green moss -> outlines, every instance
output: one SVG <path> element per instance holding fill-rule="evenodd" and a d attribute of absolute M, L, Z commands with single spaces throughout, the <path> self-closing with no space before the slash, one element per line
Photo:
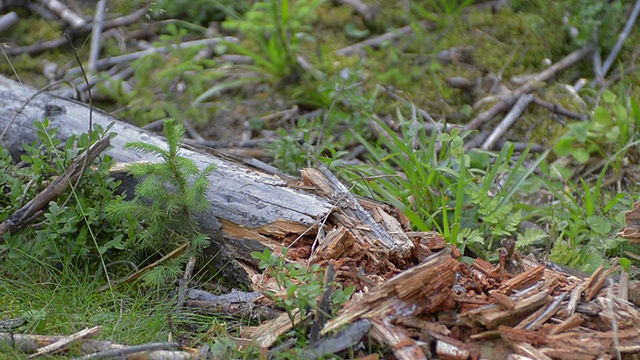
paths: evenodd
<path fill-rule="evenodd" d="M 141 0 L 116 0 L 110 3 L 111 7 L 113 13 L 129 14 L 139 9 L 141 5 Z"/>
<path fill-rule="evenodd" d="M 337 31 L 341 31 L 347 24 L 354 21 L 353 11 L 351 7 L 347 6 L 333 6 L 329 3 L 325 3 L 318 8 L 318 18 L 321 25 L 326 29 L 333 29 Z"/>
<path fill-rule="evenodd" d="M 47 84 L 47 79 L 42 76 L 43 72 L 43 60 L 38 58 L 33 58 L 27 54 L 23 54 L 15 57 L 10 57 L 11 65 L 6 61 L 0 61 L 0 73 L 12 79 L 16 80 L 12 65 L 23 83 L 36 87 L 41 87 Z M 59 64 L 64 63 L 63 57 L 58 55 L 51 57 Z"/>
<path fill-rule="evenodd" d="M 318 22 L 315 28 L 313 35 L 317 37 L 319 43 L 327 56 L 331 56 L 331 53 L 341 48 L 348 46 L 352 42 L 346 37 L 345 28 L 347 24 L 352 23 L 359 29 L 366 27 L 359 17 L 354 17 L 352 8 L 348 6 L 332 6 L 327 2 L 318 8 Z"/>
<path fill-rule="evenodd" d="M 389 29 L 398 28 L 409 25 L 413 20 L 411 11 L 407 11 L 405 8 L 405 2 L 401 2 L 396 0 L 378 0 L 375 4 L 369 3 L 370 6 L 378 5 L 379 11 L 369 24 L 367 24 L 370 29 L 374 33 L 383 33 L 389 30 Z"/>
<path fill-rule="evenodd" d="M 391 86 L 402 92 L 403 96 L 429 112 L 437 116 L 454 114 L 464 105 L 469 105 L 476 100 L 469 94 L 446 86 L 446 79 L 454 77 L 463 77 L 473 80 L 489 72 L 506 80 L 513 75 L 536 73 L 544 69 L 543 60 L 551 58 L 554 62 L 574 49 L 568 44 L 566 36 L 559 23 L 553 20 L 561 17 L 561 7 L 553 6 L 548 17 L 543 18 L 535 14 L 513 11 L 507 7 L 495 15 L 489 11 L 470 11 L 459 19 L 455 19 L 446 27 L 438 31 L 426 31 L 403 37 L 389 44 L 378 51 L 370 51 L 364 64 L 372 84 L 366 83 L 362 85 L 370 89 L 378 83 Z M 436 59 L 439 52 L 460 46 L 472 46 L 473 50 L 470 63 L 466 62 L 439 63 Z M 382 14 L 400 22 L 407 20 L 387 12 L 387 8 L 382 7 Z M 382 107 L 391 114 L 397 103 L 389 100 Z M 490 94 L 475 94 L 481 97 Z M 532 118 L 542 116 L 538 114 Z"/>
<path fill-rule="evenodd" d="M 62 36 L 60 23 L 54 21 L 50 21 L 36 17 L 30 17 L 22 20 L 15 26 L 11 30 L 8 34 L 18 45 L 23 46 L 30 45 L 38 42 L 57 39 Z"/>
<path fill-rule="evenodd" d="M 530 105 L 525 113 L 510 128 L 508 136 L 510 140 L 518 142 L 532 142 L 541 145 L 546 148 L 552 147 L 556 140 L 566 132 L 566 127 L 553 118 L 559 116 L 551 113 L 546 109 L 532 105 Z M 566 122 L 566 118 L 560 118 Z"/>

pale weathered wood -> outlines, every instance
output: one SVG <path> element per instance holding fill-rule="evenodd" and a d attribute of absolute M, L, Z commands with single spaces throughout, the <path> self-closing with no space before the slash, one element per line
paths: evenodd
<path fill-rule="evenodd" d="M 223 269 L 222 273 L 233 281 L 252 284 L 243 266 L 257 263 L 250 255 L 250 251 L 261 251 L 267 246 L 275 247 L 285 236 L 298 236 L 301 232 L 318 225 L 318 221 L 330 212 L 333 205 L 325 199 L 288 186 L 288 179 L 253 169 L 231 160 L 182 148 L 181 154 L 193 160 L 200 168 L 214 163 L 217 169 L 209 175 L 210 187 L 206 195 L 212 207 L 198 219 L 201 229 L 212 238 L 211 254 L 215 256 L 211 264 Z M 87 132 L 89 124 L 89 109 L 87 105 L 43 93 L 0 76 L 0 135 L 7 128 L 6 134 L 0 141 L 0 145 L 10 151 L 14 157 L 19 156 L 23 144 L 38 140 L 33 123 L 48 117 L 52 127 L 59 128 L 58 136 L 64 140 L 71 135 Z M 166 148 L 162 138 L 121 121 L 95 108 L 92 122 L 106 128 L 113 123 L 112 131 L 118 135 L 110 141 L 113 148 L 105 152 L 119 162 L 128 163 L 136 161 L 160 161 L 156 158 L 123 149 L 125 144 L 132 141 L 140 141 Z M 135 183 L 125 177 L 125 183 L 130 189 Z M 316 230 L 307 233 L 314 236 Z"/>
<path fill-rule="evenodd" d="M 243 329 L 242 335 L 256 341 L 259 346 L 268 348 L 276 342 L 279 336 L 283 335 L 294 327 L 288 314 L 284 313 L 273 319 L 266 321 L 259 326 L 248 326 Z M 292 311 L 292 315 L 297 325 L 300 320 L 300 315 L 297 309 Z"/>
<path fill-rule="evenodd" d="M 372 326 L 371 333 L 374 339 L 392 349 L 395 358 L 399 360 L 426 360 L 427 358 L 418 345 L 415 340 L 412 339 L 401 325 L 395 326 L 390 324 L 388 320 L 371 319 Z"/>

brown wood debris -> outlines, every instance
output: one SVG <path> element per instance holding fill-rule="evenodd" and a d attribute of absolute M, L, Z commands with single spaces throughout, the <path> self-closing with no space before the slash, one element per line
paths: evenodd
<path fill-rule="evenodd" d="M 640 202 L 636 202 L 633 209 L 625 214 L 625 220 L 627 224 L 617 235 L 624 238 L 628 239 L 630 244 L 636 244 L 640 243 Z"/>
<path fill-rule="evenodd" d="M 533 285 L 542 279 L 543 271 L 545 267 L 541 265 L 537 267 L 529 269 L 524 272 L 519 274 L 508 280 L 504 281 L 500 289 L 500 290 L 506 294 L 510 294 L 516 290 L 521 290 Z"/>
<path fill-rule="evenodd" d="M 616 266 L 610 269 L 605 271 L 603 267 L 599 267 L 589 278 L 585 284 L 585 288 L 584 293 L 585 300 L 590 301 L 602 288 L 605 284 L 607 278 L 615 271 L 620 267 Z"/>
<path fill-rule="evenodd" d="M 640 355 L 640 312 L 629 302 L 619 297 L 619 288 L 610 278 L 619 267 L 598 270 L 591 277 L 580 277 L 558 270 L 553 266 L 541 265 L 530 259 L 521 259 L 519 266 L 510 268 L 517 273 L 506 272 L 505 267 L 477 259 L 470 265 L 456 261 L 449 249 L 437 252 L 432 253 L 420 264 L 376 285 L 369 292 L 354 298 L 337 317 L 329 321 L 321 333 L 326 334 L 362 319 L 368 319 L 372 325 L 370 334 L 376 341 L 392 351 L 396 359 L 426 359 L 435 357 L 445 359 L 512 358 L 551 359 L 611 359 L 621 355 Z M 635 288 L 632 281 L 628 289 Z M 419 234 L 408 233 L 413 238 Z"/>
<path fill-rule="evenodd" d="M 458 264 L 446 250 L 433 255 L 417 266 L 407 270 L 377 286 L 358 300 L 352 300 L 337 317 L 328 322 L 322 332 L 325 334 L 346 324 L 362 318 L 394 319 L 400 316 L 408 316 L 420 314 L 424 311 L 430 312 L 451 307 L 448 301 L 452 298 L 450 289 L 453 284 Z"/>

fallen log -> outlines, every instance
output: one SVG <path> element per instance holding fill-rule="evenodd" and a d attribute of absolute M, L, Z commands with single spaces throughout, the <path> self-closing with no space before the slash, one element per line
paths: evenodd
<path fill-rule="evenodd" d="M 309 171 L 304 186 L 298 179 L 273 172 L 263 171 L 269 166 L 250 166 L 237 158 L 214 152 L 207 153 L 195 147 L 181 148 L 182 155 L 192 159 L 201 169 L 213 163 L 217 168 L 209 175 L 210 187 L 206 195 L 212 207 L 198 218 L 201 230 L 211 238 L 211 264 L 221 270 L 221 274 L 233 282 L 250 286 L 255 290 L 262 290 L 261 277 L 257 269 L 258 262 L 249 255 L 254 251 L 262 252 L 267 247 L 279 252 L 281 245 L 310 246 L 316 242 L 322 244 L 323 253 L 315 252 L 311 261 L 321 263 L 339 260 L 342 268 L 361 269 L 376 269 L 375 273 L 365 272 L 363 283 L 378 283 L 381 275 L 392 275 L 412 265 L 413 242 L 403 233 L 398 233 L 398 229 L 409 230 L 408 222 L 386 205 L 358 199 L 361 204 L 354 204 L 351 196 L 338 189 L 340 197 L 328 198 L 314 192 L 316 185 L 322 183 L 336 185 L 336 179 L 329 179 L 319 171 Z M 63 139 L 88 131 L 90 110 L 87 105 L 42 92 L 0 76 L 0 134 L 7 133 L 0 140 L 0 146 L 9 150 L 14 158 L 18 158 L 24 144 L 38 140 L 32 123 L 48 118 L 51 125 L 59 129 L 58 136 Z M 111 131 L 118 135 L 111 139 L 112 149 L 105 152 L 120 163 L 159 160 L 147 155 L 124 150 L 124 145 L 129 142 L 140 141 L 166 148 L 166 144 L 161 137 L 119 120 L 95 108 L 92 122 L 106 128 L 112 123 Z M 336 244 L 322 235 L 331 233 L 336 228 L 344 240 L 334 246 L 342 246 L 339 252 L 328 244 Z M 127 175 L 123 179 L 123 189 L 133 189 L 136 181 Z M 293 250 L 288 255 L 295 254 L 297 260 L 308 261 L 311 254 Z M 354 215 L 366 211 L 373 213 L 363 221 Z M 376 220 L 380 225 L 373 226 L 372 219 Z"/>

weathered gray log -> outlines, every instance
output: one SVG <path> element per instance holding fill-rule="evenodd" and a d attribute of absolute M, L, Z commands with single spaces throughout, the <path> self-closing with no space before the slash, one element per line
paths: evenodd
<path fill-rule="evenodd" d="M 222 272 L 233 280 L 247 284 L 251 283 L 246 273 L 236 260 L 251 264 L 256 261 L 249 256 L 250 251 L 263 251 L 265 240 L 274 240 L 270 245 L 277 246 L 276 239 L 265 230 L 265 239 L 260 239 L 260 228 L 280 227 L 282 237 L 288 235 L 286 226 L 295 224 L 304 229 L 313 226 L 331 210 L 332 204 L 316 196 L 287 187 L 287 183 L 277 176 L 264 173 L 231 161 L 182 148 L 182 155 L 194 160 L 199 167 L 203 168 L 213 163 L 217 169 L 209 175 L 210 185 L 207 197 L 212 205 L 210 210 L 199 219 L 201 229 L 212 238 L 215 252 L 222 251 L 214 260 L 214 265 L 224 268 Z M 37 140 L 36 131 L 32 123 L 48 117 L 51 125 L 60 129 L 58 134 L 63 140 L 73 134 L 81 134 L 89 129 L 89 109 L 85 104 L 43 93 L 36 95 L 36 90 L 0 76 L 0 134 L 8 127 L 5 137 L 0 140 L 0 146 L 10 151 L 14 157 L 20 154 L 23 145 Z M 123 122 L 97 109 L 93 110 L 93 123 L 106 127 L 113 122 L 111 130 L 118 135 L 110 141 L 113 148 L 105 152 L 118 162 L 127 163 L 138 161 L 160 161 L 146 155 L 122 149 L 127 142 L 140 141 L 166 148 L 166 144 L 160 137 Z M 257 237 L 251 240 L 245 237 L 223 236 L 220 231 L 225 226 L 231 227 L 235 225 L 248 228 L 244 235 Z"/>
<path fill-rule="evenodd" d="M 354 219 L 344 214 L 331 201 L 302 190 L 291 178 L 270 174 L 220 155 L 216 156 L 183 148 L 182 155 L 192 159 L 201 169 L 213 163 L 217 168 L 209 175 L 210 187 L 206 195 L 211 205 L 210 209 L 198 219 L 202 231 L 212 238 L 212 265 L 220 269 L 222 274 L 234 282 L 255 285 L 257 281 L 257 261 L 250 256 L 251 251 L 263 251 L 265 247 L 277 249 L 283 243 L 290 243 L 295 239 L 303 236 L 313 241 L 320 225 L 329 227 L 338 226 L 347 230 L 353 236 L 371 243 L 371 254 L 366 258 L 377 264 L 388 263 L 391 253 L 395 260 L 408 260 L 413 246 L 404 234 L 392 235 L 393 240 L 386 249 L 378 245 L 379 239 L 372 239 L 378 236 L 362 225 L 360 219 Z M 42 92 L 0 76 L 0 135 L 6 130 L 6 135 L 0 138 L 0 146 L 9 150 L 14 157 L 20 154 L 23 143 L 31 143 L 37 139 L 33 123 L 48 118 L 51 125 L 59 129 L 58 136 L 64 140 L 71 135 L 87 132 L 89 124 L 89 109 L 87 105 Z M 112 123 L 111 131 L 118 135 L 110 141 L 113 148 L 105 152 L 118 162 L 125 163 L 140 161 L 160 161 L 147 155 L 124 150 L 124 144 L 133 141 L 140 141 L 166 148 L 163 138 L 123 122 L 97 109 L 93 111 L 93 123 L 106 127 Z M 131 189 L 135 182 L 128 177 L 123 180 L 125 187 Z M 327 221 L 330 212 L 342 216 L 334 216 Z"/>

